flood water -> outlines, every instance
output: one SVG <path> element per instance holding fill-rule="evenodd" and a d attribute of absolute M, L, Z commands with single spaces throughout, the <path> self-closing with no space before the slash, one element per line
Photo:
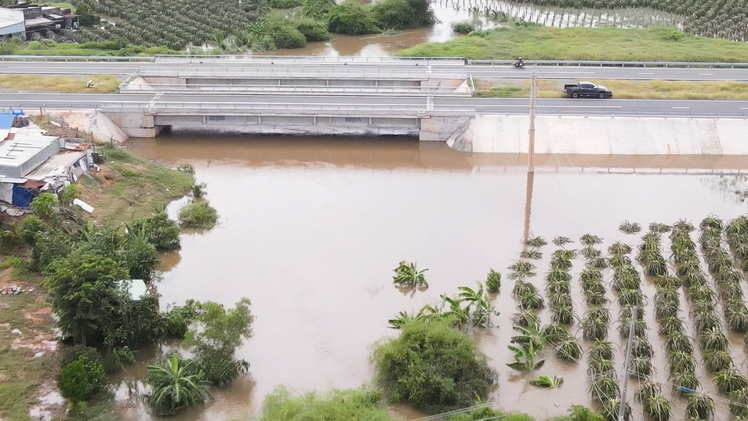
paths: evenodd
<path fill-rule="evenodd" d="M 559 234 L 575 239 L 588 232 L 604 238 L 603 250 L 617 238 L 636 245 L 639 236 L 626 236 L 616 229 L 622 220 L 671 223 L 683 217 L 697 223 L 709 213 L 730 219 L 745 212 L 745 206 L 733 191 L 744 183 L 743 175 L 688 174 L 680 170 L 656 175 L 657 168 L 644 168 L 649 174 L 631 173 L 639 158 L 623 159 L 619 168 L 582 169 L 573 165 L 577 157 L 540 157 L 532 188 L 530 214 L 526 213 L 527 178 L 524 157 L 456 153 L 443 144 L 420 143 L 409 139 L 265 137 L 174 133 L 156 139 L 135 139 L 128 144 L 136 154 L 175 165 L 186 161 L 194 165 L 198 181 L 208 183 L 208 199 L 220 214 L 220 224 L 210 232 L 182 235 L 182 250 L 167 257 L 163 279 L 158 286 L 164 305 L 193 298 L 231 305 L 243 296 L 250 297 L 255 318 L 254 337 L 238 350 L 238 356 L 251 362 L 250 373 L 226 390 L 215 392 L 216 400 L 203 408 L 187 411 L 171 419 L 218 421 L 248 418 L 259 410 L 263 397 L 280 384 L 298 392 L 358 387 L 370 381 L 372 373 L 368 358 L 372 344 L 397 332 L 387 328 L 387 320 L 398 313 L 438 302 L 440 294 L 456 294 L 458 285 L 473 286 L 493 267 L 505 276 L 495 304 L 501 315 L 495 318 L 497 327 L 476 338 L 501 378 L 492 403 L 508 411 L 524 411 L 540 419 L 563 414 L 571 404 L 589 404 L 585 360 L 577 364 L 560 363 L 546 350 L 546 365 L 531 375 L 562 375 L 566 381 L 562 387 L 552 391 L 535 389 L 506 365 L 513 358 L 506 347 L 512 334 L 510 318 L 516 307 L 506 269 L 518 256 L 527 220 L 531 233 L 551 239 Z M 426 274 L 430 287 L 424 292 L 405 295 L 392 286 L 392 269 L 404 258 L 430 270 Z M 123 402 L 122 419 L 148 420 L 152 419 L 137 401 Z M 533 282 L 543 291 L 543 278 L 554 245 L 546 245 Z M 647 313 L 655 353 L 661 354 L 651 309 Z M 680 165 L 711 169 L 709 162 L 693 157 Z M 655 357 L 659 380 L 666 381 L 663 355 Z M 746 358 L 741 347 L 734 348 L 733 358 L 738 365 Z M 577 273 L 573 272 L 573 296 L 580 297 Z M 401 408 L 396 413 L 413 418 L 423 414 Z M 609 336 L 615 344 L 622 344 L 614 324 Z M 128 368 L 134 378 L 143 372 L 142 365 Z M 675 419 L 682 419 L 682 407 L 675 406 Z M 619 354 L 615 362 L 620 374 L 623 359 Z M 583 260 L 573 261 L 577 272 L 583 265 Z M 540 317 L 546 323 L 550 318 L 546 309 Z M 653 287 L 643 287 L 651 300 Z M 703 379 L 708 391 L 712 380 Z M 636 385 L 632 381 L 630 401 Z M 581 317 L 581 305 L 574 310 Z"/>
<path fill-rule="evenodd" d="M 444 42 L 461 35 L 452 30 L 453 24 L 466 21 L 471 22 L 476 29 L 489 29 L 498 25 L 486 17 L 499 12 L 516 19 L 557 27 L 615 27 L 632 28 L 654 26 L 679 27 L 683 19 L 675 15 L 651 9 L 639 8 L 608 10 L 577 9 L 537 6 L 497 0 L 435 0 L 432 5 L 437 22 L 430 27 L 402 31 L 392 35 L 379 34 L 359 36 L 338 35 L 334 34 L 330 41 L 308 43 L 306 47 L 298 49 L 286 49 L 264 52 L 262 54 L 276 55 L 353 56 L 357 55 L 371 57 L 388 56 L 402 49 L 412 47 L 423 42 Z"/>

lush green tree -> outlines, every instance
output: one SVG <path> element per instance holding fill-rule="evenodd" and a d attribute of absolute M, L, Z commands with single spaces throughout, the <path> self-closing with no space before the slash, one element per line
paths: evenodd
<path fill-rule="evenodd" d="M 70 235 L 59 230 L 50 230 L 39 232 L 34 236 L 34 243 L 32 251 L 32 258 L 33 266 L 36 270 L 45 271 L 51 263 L 60 258 L 68 255 L 72 252 L 74 244 Z"/>
<path fill-rule="evenodd" d="M 320 20 L 326 20 L 328 14 L 337 3 L 333 0 L 304 0 L 302 7 L 302 11 L 305 16 Z"/>
<path fill-rule="evenodd" d="M 184 207 L 179 211 L 178 216 L 179 222 L 182 227 L 191 228 L 211 229 L 215 225 L 218 218 L 216 210 L 205 201 L 192 203 Z"/>
<path fill-rule="evenodd" d="M 306 46 L 306 39 L 302 33 L 295 27 L 289 24 L 276 27 L 272 34 L 276 47 L 282 49 L 302 48 Z"/>
<path fill-rule="evenodd" d="M 292 21 L 298 31 L 303 34 L 307 42 L 322 41 L 326 41 L 331 39 L 331 36 L 327 29 L 327 24 L 325 22 L 307 17 L 304 17 L 295 19 Z"/>
<path fill-rule="evenodd" d="M 378 2 L 373 6 L 372 11 L 379 23 L 381 27 L 389 29 L 411 29 L 430 25 L 435 22 L 434 14 L 429 0 L 383 0 Z"/>
<path fill-rule="evenodd" d="M 131 279 L 138 279 L 151 280 L 158 264 L 160 260 L 155 246 L 141 237 L 133 235 L 126 235 L 119 245 L 117 260 L 119 260 L 127 269 Z"/>
<path fill-rule="evenodd" d="M 76 12 L 79 16 L 79 21 L 81 26 L 86 27 L 91 27 L 99 25 L 100 21 L 100 17 L 94 13 L 94 9 L 86 2 L 81 2 L 77 4 Z"/>
<path fill-rule="evenodd" d="M 147 344 L 153 343 L 165 335 L 163 328 L 163 316 L 159 311 L 158 295 L 150 290 L 146 295 L 134 301 L 128 296 L 123 296 L 110 310 L 110 324 L 105 334 L 105 343 L 110 349 L 125 347 L 135 349 Z"/>
<path fill-rule="evenodd" d="M 299 396 L 292 396 L 284 387 L 279 387 L 266 397 L 263 403 L 260 421 L 318 420 L 333 421 L 396 421 L 388 413 L 381 401 L 381 394 L 375 391 L 365 389 L 343 390 L 335 390 L 323 395 L 309 393 Z"/>
<path fill-rule="evenodd" d="M 398 338 L 387 340 L 376 345 L 373 353 L 377 382 L 392 401 L 409 403 L 430 413 L 438 413 L 471 406 L 478 400 L 486 400 L 497 378 L 495 371 L 488 366 L 486 358 L 475 346 L 471 338 L 464 333 L 451 328 L 449 320 L 412 320 L 405 324 Z"/>
<path fill-rule="evenodd" d="M 49 291 L 53 309 L 58 318 L 58 324 L 64 335 L 72 337 L 75 343 L 86 346 L 89 340 L 102 341 L 105 337 L 111 324 L 112 308 L 118 305 L 122 298 L 123 292 L 116 282 L 127 278 L 127 271 L 120 263 L 108 258 L 93 254 L 74 252 L 67 256 L 58 259 L 51 263 L 46 272 L 47 277 L 44 282 Z"/>
<path fill-rule="evenodd" d="M 345 0 L 343 3 L 333 6 L 328 13 L 328 31 L 335 33 L 353 35 L 362 35 L 381 32 L 381 30 L 377 25 L 377 19 L 371 11 L 370 7 L 366 6 L 355 0 Z"/>
<path fill-rule="evenodd" d="M 106 376 L 100 363 L 91 360 L 87 357 L 82 355 L 75 360 L 63 366 L 57 377 L 57 384 L 63 397 L 68 401 L 73 409 L 78 408 L 80 403 L 88 401 L 96 391 L 100 390 L 106 382 Z"/>
<path fill-rule="evenodd" d="M 223 305 L 212 302 L 207 302 L 200 304 L 196 319 L 192 329 L 186 334 L 186 343 L 199 361 L 207 380 L 219 387 L 223 387 L 229 384 L 240 374 L 248 370 L 250 364 L 245 361 L 235 359 L 235 350 L 252 336 L 252 323 L 254 319 L 250 309 L 251 302 L 246 298 L 242 298 L 234 308 L 227 310 Z"/>
<path fill-rule="evenodd" d="M 50 193 L 42 193 L 31 201 L 30 208 L 35 215 L 44 220 L 51 220 L 55 215 L 55 210 L 58 205 L 58 201 L 56 196 Z"/>
<path fill-rule="evenodd" d="M 160 330 L 164 337 L 183 339 L 189 331 L 189 327 L 194 322 L 200 308 L 200 303 L 194 300 L 189 300 L 182 306 L 177 306 L 170 308 L 167 312 L 162 313 Z"/>
<path fill-rule="evenodd" d="M 193 360 L 180 360 L 175 352 L 167 359 L 158 363 L 147 366 L 148 375 L 146 381 L 152 387 L 152 391 L 148 398 L 149 404 L 161 415 L 173 415 L 181 408 L 197 404 L 203 404 L 211 395 L 207 388 L 210 383 L 204 379 L 204 373 L 199 369 L 199 365 Z"/>

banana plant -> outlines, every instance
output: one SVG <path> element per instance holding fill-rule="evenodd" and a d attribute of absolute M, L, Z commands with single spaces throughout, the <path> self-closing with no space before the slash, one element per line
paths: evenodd
<path fill-rule="evenodd" d="M 536 386 L 548 388 L 556 388 L 560 387 L 563 383 L 563 377 L 559 376 L 555 376 L 551 377 L 551 376 L 544 375 L 536 379 L 530 381 L 530 384 Z"/>
<path fill-rule="evenodd" d="M 513 363 L 508 363 L 507 366 L 519 371 L 532 371 L 541 368 L 546 360 L 542 359 L 536 359 L 539 350 L 534 347 L 534 344 L 531 340 L 531 342 L 519 344 L 519 346 L 508 346 L 508 349 L 515 353 Z"/>

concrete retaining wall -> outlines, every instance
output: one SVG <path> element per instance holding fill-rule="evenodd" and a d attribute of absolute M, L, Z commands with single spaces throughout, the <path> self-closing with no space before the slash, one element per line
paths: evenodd
<path fill-rule="evenodd" d="M 113 113 L 107 112 L 105 115 L 125 133 L 130 137 L 138 137 L 149 138 L 156 137 L 164 127 L 154 125 L 154 117 L 140 113 Z"/>
<path fill-rule="evenodd" d="M 469 117 L 438 117 L 433 116 L 420 120 L 420 129 L 419 139 L 422 141 L 446 141 L 471 118 Z"/>
<path fill-rule="evenodd" d="M 541 116 L 536 118 L 536 154 L 646 155 L 748 155 L 748 121 L 732 119 L 695 119 L 564 117 Z M 458 150 L 480 153 L 524 153 L 528 151 L 529 116 L 476 116 L 462 133 L 448 140 L 449 146 Z"/>

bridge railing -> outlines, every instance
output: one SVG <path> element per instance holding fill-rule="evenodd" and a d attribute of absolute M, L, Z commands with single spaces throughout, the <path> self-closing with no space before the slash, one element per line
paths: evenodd
<path fill-rule="evenodd" d="M 412 86 L 390 86 L 356 85 L 348 86 L 330 85 L 233 85 L 221 84 L 217 85 L 201 84 L 136 84 L 129 82 L 120 85 L 120 93 L 160 93 L 209 94 L 222 93 L 249 94 L 300 93 L 311 94 L 360 95 L 389 94 L 419 95 L 458 96 L 470 97 L 472 93 L 470 87 L 461 89 L 452 87 Z"/>
<path fill-rule="evenodd" d="M 316 115 L 320 116 L 331 115 L 366 116 L 387 115 L 427 117 L 431 115 L 438 116 L 509 115 L 528 115 L 528 105 L 509 106 L 493 106 L 457 105 L 439 106 L 432 110 L 428 110 L 425 99 L 422 104 L 416 103 L 405 104 L 399 103 L 344 104 L 334 103 L 296 103 L 292 104 L 267 102 L 246 103 L 240 102 L 233 103 L 219 102 L 153 102 L 137 101 L 101 102 L 97 108 L 104 112 L 143 112 L 147 114 L 183 115 L 192 114 L 213 116 L 250 114 L 257 115 Z M 538 116 L 563 117 L 567 116 L 602 117 L 674 118 L 695 118 L 748 119 L 748 112 L 696 112 L 683 110 L 646 112 L 602 109 L 595 110 L 579 109 L 566 109 L 549 107 L 538 110 Z"/>
<path fill-rule="evenodd" d="M 284 63 L 311 64 L 320 62 L 325 63 L 379 64 L 404 64 L 413 65 L 413 62 L 433 62 L 441 65 L 450 64 L 463 65 L 465 62 L 464 58 L 458 57 L 406 57 L 384 56 L 298 56 L 272 55 L 166 55 L 158 54 L 153 57 L 156 62 L 180 61 L 241 62 L 275 62 Z"/>
<path fill-rule="evenodd" d="M 644 68 L 648 67 L 655 68 L 724 68 L 748 69 L 748 63 L 708 62 L 653 62 L 649 61 L 645 62 L 633 61 L 588 61 L 566 60 L 525 60 L 526 68 L 536 64 L 539 66 L 561 66 L 584 67 L 639 67 Z M 468 65 L 512 65 L 516 60 L 467 60 Z"/>
<path fill-rule="evenodd" d="M 38 62 L 153 62 L 155 57 L 137 56 L 60 56 L 20 55 L 0 55 L 0 61 Z"/>
<path fill-rule="evenodd" d="M 258 76 L 294 78 L 312 77 L 317 78 L 336 77 L 367 79 L 374 78 L 426 80 L 429 76 L 426 68 L 416 69 L 411 68 L 398 70 L 373 68 L 365 70 L 358 68 L 326 68 L 312 67 L 306 68 L 284 67 L 184 67 L 175 69 L 155 68 L 140 69 L 139 75 L 149 77 L 191 77 L 195 78 L 230 77 L 237 77 Z"/>

